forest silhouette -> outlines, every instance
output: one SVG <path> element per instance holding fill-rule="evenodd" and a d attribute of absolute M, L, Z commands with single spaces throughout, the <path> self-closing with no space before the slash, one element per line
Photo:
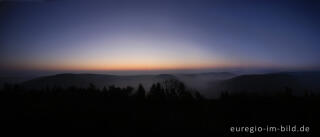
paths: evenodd
<path fill-rule="evenodd" d="M 130 86 L 122 88 L 114 86 L 104 87 L 101 89 L 92 84 L 85 88 L 71 87 L 67 88 L 55 87 L 49 87 L 41 89 L 27 89 L 20 85 L 5 84 L 0 92 L 1 118 L 1 126 L 8 128 L 87 128 L 104 129 L 108 135 L 127 136 L 155 135 L 166 136 L 211 136 L 218 135 L 227 136 L 240 135 L 229 132 L 229 127 L 239 124 L 246 124 L 250 125 L 259 123 L 270 124 L 304 124 L 309 125 L 313 129 L 319 128 L 318 121 L 319 109 L 316 104 L 320 104 L 319 96 L 308 92 L 303 96 L 296 96 L 292 95 L 292 90 L 288 87 L 274 95 L 257 95 L 243 92 L 243 93 L 232 94 L 227 91 L 222 92 L 220 97 L 216 99 L 212 99 L 206 98 L 196 91 L 188 89 L 182 82 L 175 80 L 168 80 L 152 84 L 151 89 L 145 89 L 141 83 L 136 89 Z M 306 135 L 310 135 L 316 131 L 314 130 Z"/>

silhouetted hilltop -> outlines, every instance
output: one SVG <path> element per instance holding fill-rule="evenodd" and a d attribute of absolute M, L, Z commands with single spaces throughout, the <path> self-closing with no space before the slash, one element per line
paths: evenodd
<path fill-rule="evenodd" d="M 0 89 L 3 88 L 4 83 L 5 84 L 16 84 L 24 82 L 32 79 L 36 77 L 32 76 L 0 76 Z"/>
<path fill-rule="evenodd" d="M 111 85 L 122 87 L 130 86 L 136 88 L 140 83 L 147 88 L 150 88 L 153 83 L 162 82 L 166 80 L 170 80 L 172 79 L 180 81 L 186 84 L 187 87 L 190 88 L 195 89 L 205 94 L 209 92 L 208 89 L 210 83 L 228 79 L 234 77 L 235 75 L 231 73 L 225 72 L 211 72 L 209 73 L 182 74 L 170 74 L 148 75 L 129 75 L 125 76 L 119 75 L 90 74 L 74 74 L 70 73 L 60 74 L 55 75 L 36 78 L 22 83 L 21 85 L 27 88 L 33 88 L 38 89 L 52 87 L 60 87 L 64 88 L 74 86 L 74 87 L 85 88 L 92 84 L 93 84 L 99 88 L 107 87 Z"/>
<path fill-rule="evenodd" d="M 150 80 L 151 78 L 159 80 L 168 79 L 161 82 L 152 83 L 150 89 L 140 84 L 137 88 L 129 86 L 124 87 L 120 87 L 112 85 L 101 89 L 94 84 L 89 84 L 87 88 L 75 87 L 62 88 L 56 87 L 48 87 L 35 90 L 33 89 L 27 89 L 23 86 L 6 84 L 3 89 L 0 89 L 0 106 L 1 110 L 0 117 L 0 125 L 7 128 L 22 129 L 28 128 L 37 129 L 45 127 L 55 129 L 56 127 L 71 128 L 87 128 L 98 129 L 107 134 L 121 136 L 131 136 L 154 135 L 165 136 L 169 135 L 176 136 L 216 136 L 263 135 L 263 133 L 234 133 L 229 130 L 231 126 L 257 124 L 262 126 L 272 124 L 279 125 L 296 123 L 305 125 L 312 128 L 311 132 L 306 133 L 300 132 L 296 136 L 301 136 L 314 134 L 317 130 L 319 126 L 318 122 L 319 110 L 317 104 L 319 104 L 319 95 L 315 94 L 306 94 L 302 96 L 293 96 L 290 91 L 297 89 L 286 87 L 283 93 L 281 90 L 273 90 L 285 86 L 298 86 L 299 82 L 294 75 L 279 73 L 275 74 L 250 75 L 243 75 L 226 80 L 220 83 L 221 85 L 226 84 L 229 90 L 239 88 L 250 91 L 252 93 L 240 93 L 234 94 L 229 91 L 224 91 L 219 98 L 207 98 L 195 90 L 187 88 L 185 84 L 178 80 L 172 79 L 176 76 L 164 74 L 160 75 L 122 76 L 108 75 L 86 74 L 62 74 L 51 76 L 38 78 L 24 83 L 25 85 L 32 84 L 41 84 L 46 85 L 51 82 L 53 84 L 68 84 L 82 82 L 95 82 L 101 80 L 107 82 L 120 80 L 127 84 L 131 80 L 145 79 Z M 270 92 L 279 92 L 269 96 L 253 94 L 267 91 L 268 88 Z M 269 136 L 277 133 L 267 133 Z"/>
<path fill-rule="evenodd" d="M 147 89 L 149 89 L 153 83 L 162 82 L 166 80 L 178 80 L 185 84 L 187 88 L 196 90 L 205 96 L 210 97 L 219 97 L 222 92 L 236 93 L 241 92 L 252 92 L 260 94 L 274 94 L 288 90 L 292 90 L 292 93 L 299 95 L 303 95 L 307 92 L 315 92 L 320 91 L 320 72 L 287 72 L 264 74 L 251 74 L 238 76 L 228 72 L 211 72 L 209 73 L 181 74 L 170 74 L 148 75 L 129 75 L 125 76 L 119 75 L 86 74 L 71 74 L 69 73 L 43 77 L 38 78 L 24 82 L 20 84 L 26 88 L 34 88 L 38 89 L 52 87 L 59 87 L 66 88 L 72 86 L 82 88 L 87 88 L 90 84 L 94 84 L 98 88 L 108 87 L 112 85 L 120 87 L 125 87 L 129 86 L 137 88 L 140 83 Z"/>
<path fill-rule="evenodd" d="M 186 74 L 182 74 L 180 75 L 191 77 L 195 77 L 204 76 L 209 77 L 220 78 L 231 77 L 235 76 L 235 74 L 228 72 L 205 72 L 207 73 L 202 73 Z"/>
<path fill-rule="evenodd" d="M 137 87 L 140 83 L 144 85 L 145 87 L 149 88 L 153 83 L 165 81 L 164 80 L 174 79 L 176 78 L 172 75 L 163 75 L 165 74 L 157 75 L 144 75 L 122 76 L 116 75 L 94 74 L 71 74 L 67 73 L 69 74 L 59 74 L 51 76 L 42 77 L 27 81 L 22 83 L 22 87 L 23 86 L 27 88 L 33 88 L 40 89 L 38 88 L 56 87 L 60 87 L 65 88 L 73 86 L 75 87 L 84 88 L 88 87 L 91 83 L 95 85 L 99 88 L 107 87 L 113 85 L 121 87 L 131 86 L 133 87 Z"/>
<path fill-rule="evenodd" d="M 298 84 L 296 80 L 291 76 L 286 74 L 266 74 L 264 75 L 244 75 L 240 76 L 221 82 L 220 86 L 225 90 L 235 92 L 249 91 L 249 92 L 253 91 L 257 92 L 261 91 L 262 92 L 272 92 L 286 87 L 290 87 L 295 86 L 293 87 L 297 88 Z"/>
<path fill-rule="evenodd" d="M 68 88 L 47 88 L 36 90 L 30 90 L 18 85 L 14 85 L 6 84 L 4 89 L 0 89 L 0 106 L 1 110 L 0 117 L 0 126 L 11 129 L 39 129 L 43 128 L 50 129 L 65 128 L 69 129 L 74 128 L 86 128 L 97 129 L 104 132 L 106 135 L 117 136 L 204 136 L 210 137 L 215 136 L 234 136 L 249 135 L 251 136 L 287 134 L 282 132 L 260 132 L 251 133 L 245 132 L 230 132 L 230 126 L 266 126 L 270 125 L 275 126 L 287 124 L 296 124 L 300 126 L 302 124 L 311 128 L 310 132 L 293 132 L 297 136 L 304 136 L 315 135 L 319 126 L 318 118 L 319 114 L 318 104 L 320 100 L 318 95 L 293 96 L 290 94 L 278 94 L 270 96 L 257 96 L 254 94 L 223 94 L 220 98 L 214 99 L 203 97 L 199 92 L 187 89 L 184 84 L 177 80 L 170 80 L 160 83 L 153 83 L 150 89 L 145 88 L 141 85 L 136 88 L 130 87 L 120 88 L 122 87 L 110 86 L 99 90 L 93 83 L 87 88 L 70 87 Z M 241 76 L 231 80 L 247 79 L 262 80 L 286 79 L 288 75 L 277 74 L 264 76 L 265 75 Z M 99 75 L 85 75 L 64 74 L 52 76 L 53 78 L 76 77 L 103 77 Z M 39 78 L 43 80 L 47 78 Z"/>
<path fill-rule="evenodd" d="M 308 88 L 314 91 L 319 91 L 320 89 L 320 72 L 318 71 L 314 71 L 310 72 L 287 72 L 287 74 L 291 75 L 296 78 L 301 85 L 303 85 L 305 89 Z"/>
<path fill-rule="evenodd" d="M 320 83 L 319 85 L 320 76 L 318 72 L 284 72 L 280 73 L 263 74 L 247 75 L 243 75 L 232 78 L 228 80 L 223 81 L 218 84 L 218 86 L 212 86 L 212 89 L 215 89 L 219 91 L 223 91 L 232 93 L 247 92 L 252 92 L 260 94 L 270 94 L 277 93 L 288 90 L 292 91 L 292 93 L 299 95 L 305 94 L 305 92 L 314 92 L 319 91 Z"/>
<path fill-rule="evenodd" d="M 226 80 L 227 80 L 236 76 L 238 75 L 228 72 L 206 72 L 208 73 L 189 74 L 178 74 L 176 75 L 178 79 L 184 83 L 189 87 L 197 90 L 206 96 L 218 95 L 218 92 L 220 91 L 213 90 L 212 87 L 214 87 L 218 85 L 221 81 Z"/>

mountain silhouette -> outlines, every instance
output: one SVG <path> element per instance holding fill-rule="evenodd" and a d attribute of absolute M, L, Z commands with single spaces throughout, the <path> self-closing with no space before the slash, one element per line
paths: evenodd
<path fill-rule="evenodd" d="M 33 88 L 37 89 L 51 87 L 58 87 L 65 88 L 75 86 L 73 87 L 85 88 L 89 86 L 91 84 L 93 84 L 99 88 L 107 87 L 113 85 L 121 87 L 132 86 L 137 88 L 139 84 L 143 84 L 145 87 L 149 88 L 153 83 L 160 82 L 166 80 L 173 79 L 177 79 L 172 75 L 144 75 L 122 76 L 116 75 L 94 74 L 57 74 L 57 75 L 41 77 L 30 80 L 22 83 L 22 87 L 23 86 L 27 88 Z"/>
<path fill-rule="evenodd" d="M 148 75 L 117 75 L 95 74 L 73 74 L 69 73 L 50 76 L 41 77 L 26 81 L 21 83 L 22 86 L 26 88 L 37 89 L 56 87 L 66 88 L 71 87 L 87 88 L 90 84 L 94 84 L 97 88 L 101 89 L 104 87 L 108 87 L 112 85 L 119 87 L 125 87 L 130 86 L 136 88 L 141 84 L 147 89 L 150 89 L 153 83 L 162 82 L 168 80 L 175 80 L 180 81 L 185 84 L 187 88 L 199 91 L 202 95 L 215 98 L 220 96 L 222 92 L 236 93 L 245 92 L 260 94 L 276 94 L 291 89 L 293 94 L 298 95 L 303 95 L 307 92 L 311 92 L 316 93 L 320 88 L 320 72 L 286 72 L 263 74 L 257 74 L 237 75 L 227 72 L 211 72 L 209 73 L 179 74 L 170 74 Z"/>
<path fill-rule="evenodd" d="M 319 91 L 320 87 L 319 80 L 320 80 L 320 76 L 318 72 L 280 72 L 282 73 L 259 74 L 243 75 L 219 82 L 218 86 L 213 86 L 210 88 L 220 91 L 226 91 L 232 93 L 247 92 L 261 94 L 276 94 L 283 91 L 288 90 L 288 89 L 293 90 L 292 93 L 298 95 L 302 95 L 306 92 L 315 92 Z"/>
<path fill-rule="evenodd" d="M 192 75 L 181 74 L 171 75 L 167 74 L 155 75 L 120 76 L 112 75 L 88 74 L 61 74 L 38 78 L 22 83 L 23 85 L 14 85 L 6 84 L 3 89 L 0 89 L 0 106 L 1 110 L 0 117 L 0 126 L 8 128 L 20 129 L 30 128 L 34 129 L 45 128 L 56 129 L 56 127 L 69 128 L 83 128 L 102 129 L 106 134 L 120 136 L 141 136 L 145 135 L 178 136 L 230 136 L 249 135 L 245 133 L 231 133 L 228 129 L 232 126 L 237 125 L 262 123 L 262 126 L 270 124 L 282 125 L 292 122 L 301 123 L 313 129 L 319 128 L 319 110 L 317 104 L 319 104 L 319 94 L 306 94 L 302 96 L 293 96 L 290 91 L 297 91 L 292 86 L 299 88 L 308 87 L 304 85 L 304 82 L 317 80 L 316 76 L 311 74 L 297 73 L 289 73 L 280 73 L 253 75 L 244 75 L 238 76 L 225 80 L 220 80 L 217 87 L 222 86 L 226 86 L 218 98 L 209 98 L 194 90 L 189 88 L 179 80 L 184 75 L 184 77 L 197 77 L 198 80 L 212 76 L 209 81 L 213 79 L 213 76 L 222 75 L 222 79 L 226 78 L 224 74 L 196 74 Z M 124 85 L 135 80 L 150 80 L 163 80 L 165 81 L 152 83 L 149 89 L 142 84 L 140 84 L 136 87 L 127 86 L 123 87 L 112 85 L 100 89 L 95 83 L 100 82 L 110 84 L 121 81 Z M 313 132 L 297 134 L 299 136 L 314 134 L 316 130 L 311 130 Z M 278 94 L 266 95 L 258 95 L 255 93 L 269 93 L 273 92 Z M 35 86 L 41 89 L 27 89 L 26 86 Z M 73 87 L 63 88 L 54 86 L 64 86 L 73 85 Z M 87 88 L 76 87 L 76 85 L 84 86 Z M 280 92 L 284 90 L 284 95 Z M 252 135 L 261 135 L 259 134 L 249 134 Z M 46 88 L 40 88 L 42 86 Z"/>
<path fill-rule="evenodd" d="M 112 85 L 122 87 L 131 86 L 137 88 L 141 84 L 147 89 L 149 89 L 153 83 L 162 82 L 166 80 L 177 80 L 183 82 L 188 88 L 195 89 L 205 94 L 210 92 L 208 89 L 210 83 L 217 82 L 231 78 L 236 75 L 231 73 L 225 72 L 212 72 L 210 73 L 205 73 L 183 74 L 170 74 L 148 75 L 117 75 L 95 74 L 74 74 L 70 73 L 60 74 L 49 76 L 41 77 L 26 81 L 20 84 L 26 88 L 37 89 L 56 87 L 60 87 L 65 88 L 75 86 L 73 87 L 85 88 L 92 84 L 99 88 L 107 87 Z"/>

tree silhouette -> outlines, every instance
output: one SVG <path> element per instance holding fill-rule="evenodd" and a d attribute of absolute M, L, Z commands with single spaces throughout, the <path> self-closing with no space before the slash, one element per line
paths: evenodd
<path fill-rule="evenodd" d="M 168 80 L 163 82 L 153 83 L 149 91 L 145 90 L 141 83 L 136 89 L 130 86 L 124 87 L 117 87 L 113 85 L 99 89 L 95 85 L 91 84 L 86 88 L 81 88 L 73 86 L 68 88 L 62 88 L 57 86 L 40 89 L 27 89 L 22 86 L 6 84 L 0 91 L 0 125 L 4 127 L 15 127 L 20 126 L 24 128 L 32 127 L 32 128 L 45 126 L 49 128 L 64 127 L 68 128 L 72 127 L 81 128 L 85 127 L 104 128 L 112 135 L 123 136 L 157 135 L 188 136 L 218 136 L 222 134 L 229 136 L 229 132 L 225 131 L 229 124 L 233 122 L 264 121 L 266 117 L 267 119 L 275 123 L 279 120 L 292 120 L 296 119 L 305 120 L 307 124 L 315 129 L 319 128 L 318 124 L 308 123 L 308 121 L 316 121 L 320 113 L 317 104 L 320 104 L 320 99 L 319 94 L 314 94 L 303 96 L 295 96 L 291 94 L 292 89 L 287 89 L 277 92 L 278 94 L 267 96 L 256 95 L 249 92 L 235 93 L 225 91 L 221 93 L 221 97 L 216 99 L 204 98 L 199 92 L 188 89 L 182 82 L 174 80 Z M 24 123 L 23 120 L 35 120 L 35 121 Z M 54 120 L 62 121 L 69 120 L 65 123 L 57 122 Z"/>
<path fill-rule="evenodd" d="M 136 99 L 140 101 L 142 101 L 146 98 L 145 97 L 146 92 L 142 84 L 139 84 L 138 88 L 135 94 Z"/>

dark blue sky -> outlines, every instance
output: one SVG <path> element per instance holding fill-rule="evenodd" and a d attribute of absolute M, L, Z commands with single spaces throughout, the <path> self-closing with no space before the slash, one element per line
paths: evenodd
<path fill-rule="evenodd" d="M 140 1 L 136 0 L 120 1 L 97 1 L 53 0 L 45 1 L 37 0 L 31 1 L 19 0 L 13 1 L 0 2 L 0 58 L 2 71 L 88 71 L 121 70 L 158 70 L 203 69 L 228 69 L 232 68 L 247 69 L 257 68 L 262 69 L 297 70 L 318 70 L 320 66 L 320 26 L 320 4 L 316 1 L 302 0 L 296 1 L 290 0 L 286 1 L 276 0 L 251 0 L 247 1 L 239 0 L 210 1 L 192 0 L 172 0 L 168 1 L 158 0 Z"/>

